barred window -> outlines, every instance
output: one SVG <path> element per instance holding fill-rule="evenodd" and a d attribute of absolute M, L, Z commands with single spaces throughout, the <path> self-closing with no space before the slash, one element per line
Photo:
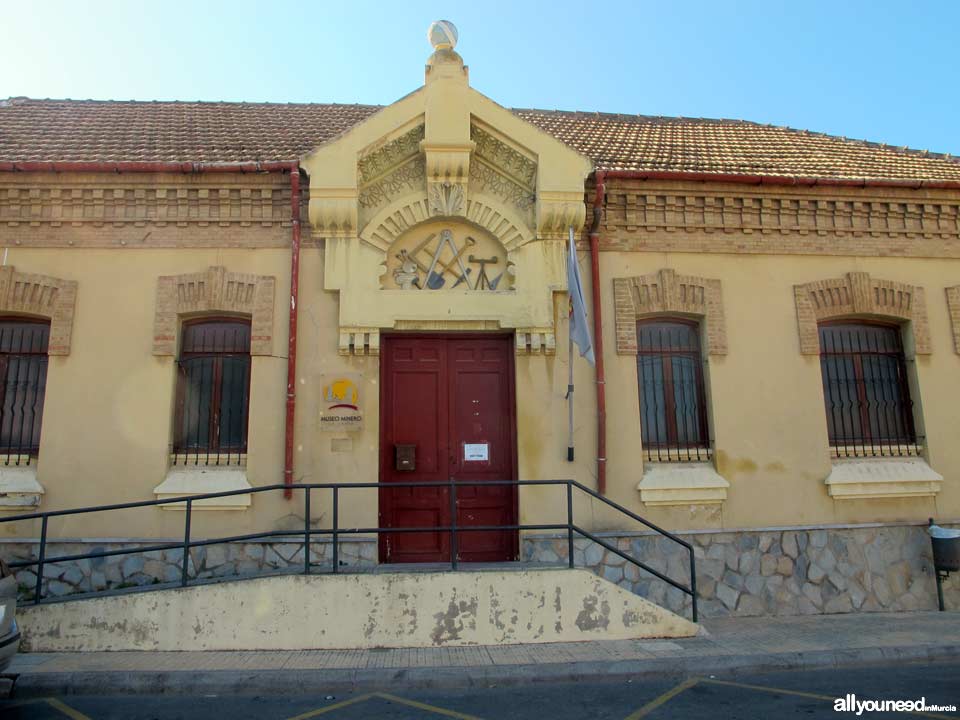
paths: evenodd
<path fill-rule="evenodd" d="M 0 404 L 0 461 L 5 465 L 27 465 L 37 456 L 39 449 L 48 359 L 49 323 L 41 320 L 8 318 L 0 320 L 0 377 L 2 397 Z"/>
<path fill-rule="evenodd" d="M 835 455 L 842 457 L 853 456 L 916 455 L 920 450 L 914 423 L 913 409 L 900 331 L 897 326 L 848 321 L 820 324 L 819 331 L 822 378 L 830 445 Z"/>
<path fill-rule="evenodd" d="M 652 461 L 687 461 L 706 460 L 710 458 L 699 329 L 697 322 L 678 319 L 640 320 L 637 324 L 638 352 L 638 373 L 642 438 L 646 459 Z"/>
<path fill-rule="evenodd" d="M 174 464 L 237 464 L 247 451 L 247 439 L 250 369 L 250 322 L 243 319 L 220 318 L 191 321 L 184 324 L 178 370 L 173 452 Z"/>

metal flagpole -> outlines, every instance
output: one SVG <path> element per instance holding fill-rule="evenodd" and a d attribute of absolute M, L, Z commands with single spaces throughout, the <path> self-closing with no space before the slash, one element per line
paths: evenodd
<path fill-rule="evenodd" d="M 574 389 L 573 379 L 574 343 L 571 335 L 568 344 L 568 386 L 567 390 L 568 410 L 568 437 L 567 462 L 573 462 L 574 458 L 574 407 L 573 403 Z"/>
<path fill-rule="evenodd" d="M 573 418 L 574 411 L 573 402 L 574 387 L 573 374 L 574 354 L 573 349 L 574 343 L 579 347 L 581 356 L 585 357 L 592 365 L 596 362 L 587 321 L 586 311 L 575 246 L 574 228 L 570 225 L 567 255 L 567 274 L 569 305 L 568 331 L 569 335 L 568 384 L 567 398 L 569 403 L 568 410 L 569 433 L 568 444 L 568 461 L 572 462 L 574 457 Z"/>

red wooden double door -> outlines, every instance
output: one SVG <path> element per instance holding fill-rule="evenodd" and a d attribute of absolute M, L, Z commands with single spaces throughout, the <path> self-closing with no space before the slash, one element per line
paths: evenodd
<path fill-rule="evenodd" d="M 510 336 L 470 335 L 401 335 L 384 337 L 381 352 L 380 482 L 456 482 L 456 520 L 458 528 L 473 526 L 501 526 L 517 524 L 517 490 L 512 486 L 484 484 L 494 480 L 516 479 L 516 437 L 513 344 Z M 451 524 L 451 504 L 447 486 L 398 488 L 380 487 L 379 507 L 380 527 L 445 527 Z M 426 531 L 401 533 L 381 533 L 379 546 L 380 562 L 450 562 L 450 533 Z M 517 557 L 518 541 L 516 530 L 486 531 L 457 532 L 458 559 L 467 562 L 509 561 Z"/>

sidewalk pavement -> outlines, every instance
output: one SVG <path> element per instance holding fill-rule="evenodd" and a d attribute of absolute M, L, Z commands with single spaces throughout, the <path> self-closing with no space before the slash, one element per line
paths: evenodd
<path fill-rule="evenodd" d="M 13 693 L 16 698 L 74 694 L 260 694 L 342 692 L 353 690 L 447 688 L 585 680 L 619 680 L 665 676 L 692 676 L 886 664 L 911 661 L 960 660 L 960 613 L 876 613 L 774 618 L 733 618 L 705 620 L 706 633 L 696 638 L 670 640 L 606 641 L 522 645 L 369 650 L 37 653 L 17 655 L 5 676 L 14 679 Z"/>

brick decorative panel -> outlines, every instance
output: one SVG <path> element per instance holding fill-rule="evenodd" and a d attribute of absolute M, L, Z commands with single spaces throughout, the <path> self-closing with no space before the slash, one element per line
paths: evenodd
<path fill-rule="evenodd" d="M 852 272 L 840 278 L 823 280 L 794 286 L 801 353 L 817 355 L 820 351 L 817 323 L 821 321 L 860 316 L 874 316 L 910 322 L 916 354 L 931 354 L 931 346 L 924 291 L 922 287 L 886 280 L 873 280 L 867 272 Z"/>
<path fill-rule="evenodd" d="M 960 285 L 946 288 L 947 303 L 954 341 L 955 352 L 960 354 Z"/>
<path fill-rule="evenodd" d="M 725 320 L 720 280 L 692 276 L 678 275 L 671 269 L 663 269 L 656 273 L 644 276 L 614 279 L 615 319 L 618 354 L 632 355 L 637 354 L 636 320 L 658 314 L 674 313 L 698 317 L 705 321 L 708 355 L 725 355 L 727 351 Z"/>
<path fill-rule="evenodd" d="M 601 251 L 622 251 L 908 257 L 960 257 L 960 205 L 955 192 L 929 191 L 922 196 L 911 190 L 819 187 L 786 190 L 778 186 L 748 189 L 743 186 L 681 182 L 615 180 L 608 183 L 601 227 Z M 592 209 L 592 194 L 585 195 L 588 217 Z"/>
<path fill-rule="evenodd" d="M 29 174 L 0 177 L 0 241 L 9 246 L 37 247 L 114 248 L 201 247 L 289 247 L 291 231 L 289 179 L 286 175 L 273 174 L 180 176 L 176 175 L 106 175 L 77 173 L 66 176 L 58 174 Z M 308 192 L 302 197 L 302 217 L 305 222 Z"/>
<path fill-rule="evenodd" d="M 172 276 L 162 276 L 158 278 L 154 326 L 154 355 L 167 356 L 177 355 L 178 322 L 181 317 L 206 313 L 236 313 L 251 317 L 251 355 L 271 355 L 273 350 L 275 277 L 240 273 L 231 273 L 221 266 L 212 266 L 205 272 Z"/>
<path fill-rule="evenodd" d="M 50 334 L 48 348 L 48 355 L 68 355 L 70 351 L 73 321 L 77 295 L 77 282 L 49 276 L 17 272 L 13 266 L 0 267 L 0 313 L 20 313 L 43 317 L 50 320 Z"/>

